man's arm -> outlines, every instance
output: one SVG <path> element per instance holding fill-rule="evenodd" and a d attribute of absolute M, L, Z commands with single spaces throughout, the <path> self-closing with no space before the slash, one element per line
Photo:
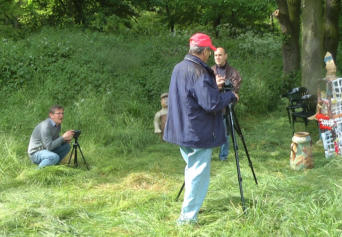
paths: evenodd
<path fill-rule="evenodd" d="M 234 94 L 236 93 L 230 92 L 220 93 L 216 84 L 215 80 L 213 80 L 213 78 L 208 75 L 202 75 L 202 78 L 200 78 L 195 82 L 194 87 L 196 98 L 197 96 L 198 103 L 202 108 L 208 112 L 215 112 L 220 111 L 224 108 L 230 103 L 237 99 L 238 97 Z"/>
<path fill-rule="evenodd" d="M 58 130 L 51 125 L 47 122 L 43 124 L 42 123 L 41 132 L 41 141 L 45 149 L 49 150 L 49 151 L 53 150 L 59 146 L 64 142 L 64 138 L 63 137 L 58 135 Z"/>
<path fill-rule="evenodd" d="M 228 70 L 228 74 L 226 75 L 230 75 L 228 77 L 232 84 L 234 88 L 234 92 L 238 93 L 240 89 L 240 85 L 242 81 L 242 79 L 239 72 L 235 69 L 231 67 Z"/>

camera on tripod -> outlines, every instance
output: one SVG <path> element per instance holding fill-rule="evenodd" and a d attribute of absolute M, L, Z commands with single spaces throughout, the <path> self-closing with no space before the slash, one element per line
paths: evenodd
<path fill-rule="evenodd" d="M 71 153 L 69 157 L 68 163 L 70 166 L 71 159 L 73 156 L 74 154 L 74 166 L 77 167 L 78 165 L 78 157 L 77 159 L 78 152 L 78 150 L 81 154 L 82 159 L 84 163 L 85 164 L 87 169 L 89 170 L 88 164 L 87 163 L 85 159 L 82 151 L 80 146 L 78 142 L 78 137 L 80 136 L 81 132 L 81 130 L 73 130 L 74 134 L 73 138 L 75 139 L 73 143 L 73 147 Z"/>
<path fill-rule="evenodd" d="M 232 83 L 228 78 L 226 81 L 225 79 L 225 82 L 223 86 L 223 89 L 226 93 L 227 91 L 231 91 L 235 88 L 234 87 Z"/>
<path fill-rule="evenodd" d="M 76 139 L 80 136 L 81 132 L 81 130 L 73 130 L 74 134 L 73 138 L 74 137 Z"/>

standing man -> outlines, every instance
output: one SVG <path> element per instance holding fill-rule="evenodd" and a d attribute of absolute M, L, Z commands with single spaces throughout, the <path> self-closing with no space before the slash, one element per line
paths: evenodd
<path fill-rule="evenodd" d="M 209 36 L 201 33 L 196 33 L 190 39 L 190 46 L 189 53 L 185 56 L 184 60 L 175 66 L 172 75 L 169 90 L 169 102 L 167 122 L 164 133 L 164 139 L 165 141 L 179 145 L 181 154 L 186 163 L 185 172 L 185 192 L 180 216 L 177 221 L 178 225 L 197 222 L 197 216 L 208 190 L 210 174 L 210 164 L 212 152 L 212 148 L 222 145 L 225 141 L 224 128 L 221 111 L 230 103 L 239 97 L 233 92 L 220 93 L 218 87 L 223 85 L 224 80 L 218 80 L 215 84 L 215 76 L 211 68 L 206 64 L 211 54 L 211 50 L 216 51 Z"/>
<path fill-rule="evenodd" d="M 28 149 L 28 154 L 32 162 L 38 165 L 39 168 L 59 164 L 61 160 L 65 157 L 70 150 L 70 146 L 69 143 L 73 137 L 74 133 L 72 129 L 66 132 L 61 136 L 59 136 L 64 115 L 64 107 L 57 105 L 50 107 L 49 118 L 43 121 L 36 126 L 31 136 Z"/>
<path fill-rule="evenodd" d="M 241 76 L 240 76 L 239 72 L 229 65 L 227 61 L 228 56 L 224 48 L 220 47 L 218 47 L 216 51 L 214 53 L 214 59 L 216 64 L 212 67 L 216 77 L 216 80 L 229 80 L 231 83 L 233 87 L 233 92 L 238 93 L 240 88 L 240 84 L 242 80 Z M 226 161 L 229 153 L 229 134 L 227 133 L 226 124 L 226 120 L 224 116 L 223 118 L 226 134 L 226 140 L 227 140 L 224 144 L 220 146 L 219 157 L 220 161 Z"/>

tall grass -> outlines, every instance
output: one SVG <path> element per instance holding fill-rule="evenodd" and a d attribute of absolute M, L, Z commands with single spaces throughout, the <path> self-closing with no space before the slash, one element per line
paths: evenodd
<path fill-rule="evenodd" d="M 174 226 L 182 204 L 174 199 L 183 181 L 184 163 L 181 158 L 177 147 L 160 141 L 153 133 L 152 121 L 155 112 L 160 109 L 159 95 L 167 90 L 173 66 L 183 58 L 187 50 L 189 36 L 183 35 L 171 36 L 166 35 L 154 36 L 109 35 L 72 29 L 59 30 L 46 28 L 24 40 L 15 42 L 4 40 L 0 42 L 0 52 L 4 56 L 0 63 L 0 110 L 0 236 L 340 236 L 342 231 L 341 212 L 341 158 L 326 160 L 319 145 L 314 145 L 315 169 L 298 172 L 289 169 L 289 149 L 292 133 L 284 110 L 286 102 L 280 99 L 282 83 L 280 79 L 280 48 L 278 40 L 269 36 L 258 38 L 247 36 L 237 40 L 214 39 L 215 44 L 228 48 L 230 63 L 242 73 L 243 81 L 237 111 L 259 183 L 255 185 L 240 143 L 241 169 L 248 213 L 242 214 L 235 165 L 231 151 L 228 163 L 217 162 L 218 150 L 214 151 L 210 189 L 200 214 L 198 225 L 184 228 Z M 49 167 L 39 170 L 29 161 L 26 152 L 30 135 L 35 125 L 47 117 L 48 108 L 56 102 L 65 106 L 65 115 L 62 130 L 73 129 L 82 130 L 79 141 L 86 160 L 91 167 L 88 172 L 80 158 L 78 170 L 64 165 Z M 318 140 L 317 129 L 312 122 L 309 127 L 314 141 Z M 297 129 L 303 129 L 302 124 L 297 124 Z"/>
<path fill-rule="evenodd" d="M 167 91 L 172 70 L 175 64 L 182 60 L 188 49 L 188 34 L 181 34 L 174 36 L 163 34 L 156 36 L 114 35 L 92 32 L 75 28 L 64 29 L 44 28 L 41 32 L 34 34 L 27 38 L 16 42 L 4 39 L 0 43 L 0 52 L 4 56 L 0 63 L 0 105 L 2 109 L 0 120 L 2 130 L 22 137 L 27 140 L 34 126 L 46 117 L 48 108 L 55 103 L 65 105 L 66 111 L 64 129 L 74 128 L 83 130 L 84 137 L 105 145 L 113 145 L 116 151 L 127 153 L 138 150 L 148 144 L 152 144 L 158 141 L 153 134 L 152 122 L 154 113 L 160 109 L 159 98 L 160 94 Z M 227 48 L 230 64 L 239 70 L 243 78 L 240 101 L 237 110 L 240 114 L 261 113 L 274 109 L 279 101 L 283 83 L 280 79 L 280 46 L 277 37 L 269 35 L 259 38 L 249 35 L 238 39 L 213 39 L 216 44 Z M 209 64 L 214 63 L 212 59 Z"/>
<path fill-rule="evenodd" d="M 178 203 L 174 200 L 183 180 L 184 163 L 176 146 L 158 142 L 153 145 L 148 145 L 138 153 L 117 154 L 113 152 L 114 147 L 97 144 L 89 140 L 82 144 L 87 161 L 92 168 L 88 172 L 81 160 L 79 170 L 62 165 L 37 170 L 35 166 L 27 162 L 18 165 L 14 162 L 12 167 L 20 167 L 20 170 L 7 171 L 12 177 L 1 176 L 0 208 L 0 235 L 7 236 L 340 236 L 342 231 L 341 212 L 341 193 L 342 169 L 340 157 L 330 160 L 325 159 L 322 146 L 313 145 L 314 169 L 302 171 L 292 171 L 289 167 L 289 158 L 291 138 L 291 131 L 285 111 L 268 114 L 267 122 L 262 116 L 240 120 L 259 185 L 255 185 L 253 177 L 240 142 L 239 154 L 245 199 L 248 210 L 246 214 L 242 212 L 233 151 L 229 153 L 229 161 L 224 163 L 218 161 L 218 151 L 214 150 L 209 192 L 199 215 L 199 225 L 178 228 L 175 223 L 180 211 L 182 195 Z M 11 150 L 16 149 L 16 143 L 12 141 L 7 149 L 10 161 L 21 160 Z M 309 129 L 315 142 L 317 128 L 311 123 Z M 303 129 L 305 125 L 297 124 L 297 130 Z"/>

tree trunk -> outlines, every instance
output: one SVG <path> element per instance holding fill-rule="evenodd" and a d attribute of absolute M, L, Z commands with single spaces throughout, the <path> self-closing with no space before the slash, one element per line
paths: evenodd
<path fill-rule="evenodd" d="M 219 31 L 217 27 L 220 25 L 221 21 L 221 16 L 220 14 L 216 16 L 213 22 L 213 28 L 215 32 L 215 36 L 218 37 L 219 37 Z"/>
<path fill-rule="evenodd" d="M 278 18 L 284 37 L 282 48 L 283 62 L 283 72 L 285 75 L 289 75 L 298 71 L 300 67 L 300 57 L 299 36 L 300 26 L 299 22 L 300 4 L 300 0 L 283 0 L 277 0 L 279 10 L 274 13 L 273 15 Z"/>
<path fill-rule="evenodd" d="M 171 33 L 174 33 L 175 24 L 173 19 L 173 15 L 172 17 L 171 12 L 168 4 L 167 2 L 165 6 L 166 8 L 166 12 L 168 20 L 168 26 L 170 30 Z"/>
<path fill-rule="evenodd" d="M 322 1 L 302 0 L 302 49 L 301 51 L 302 55 L 301 59 L 302 85 L 308 88 L 309 92 L 312 94 L 316 94 L 317 89 L 319 81 L 322 77 L 323 59 L 323 29 L 322 24 L 323 20 L 322 7 Z"/>
<path fill-rule="evenodd" d="M 84 11 L 83 13 L 84 7 L 84 0 L 73 0 L 74 10 L 74 15 L 75 23 L 78 24 L 84 24 L 85 22 Z"/>
<path fill-rule="evenodd" d="M 298 40 L 299 43 L 300 27 L 300 6 L 301 0 L 287 0 L 289 15 L 289 19 L 292 26 L 292 30 L 294 31 L 292 33 Z"/>
<path fill-rule="evenodd" d="M 170 31 L 171 33 L 175 33 L 175 25 L 173 21 L 170 21 L 169 23 Z"/>
<path fill-rule="evenodd" d="M 326 0 L 325 17 L 326 17 L 325 21 L 324 30 L 324 52 L 329 51 L 332 55 L 336 65 L 336 55 L 338 46 L 339 36 L 339 27 L 338 27 L 340 8 L 340 0 Z"/>

